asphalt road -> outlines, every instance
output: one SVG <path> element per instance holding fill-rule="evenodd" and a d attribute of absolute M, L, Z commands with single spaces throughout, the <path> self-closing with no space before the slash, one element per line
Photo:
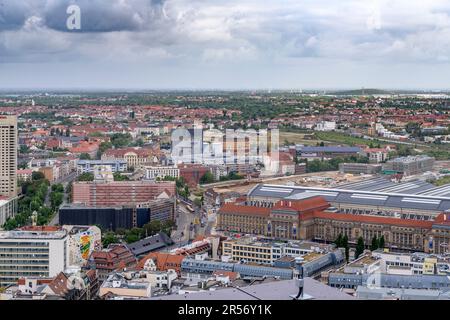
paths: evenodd
<path fill-rule="evenodd" d="M 171 236 L 174 242 L 178 243 L 185 242 L 189 241 L 191 223 L 193 224 L 194 220 L 196 216 L 195 214 L 190 212 L 186 209 L 186 205 L 182 203 L 177 204 L 177 216 L 176 220 L 177 226 L 177 230 L 173 231 Z M 195 236 L 192 231 L 191 236 L 192 240 Z M 184 233 L 184 235 L 181 234 Z"/>
<path fill-rule="evenodd" d="M 64 178 L 59 182 L 57 183 L 61 183 L 63 185 L 64 189 L 64 191 L 66 190 L 68 184 L 76 179 L 77 175 L 77 174 L 75 171 Z M 48 225 L 53 226 L 58 225 L 59 223 L 59 212 L 57 211 L 52 219 Z M 64 192 L 63 197 L 63 201 L 62 205 L 68 203 L 68 195 L 66 192 Z M 49 191 L 49 192 L 47 196 L 48 198 L 51 191 L 51 187 L 50 186 Z"/>

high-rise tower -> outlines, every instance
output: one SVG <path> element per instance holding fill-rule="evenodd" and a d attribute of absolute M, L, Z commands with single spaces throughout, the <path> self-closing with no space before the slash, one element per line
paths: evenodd
<path fill-rule="evenodd" d="M 17 120 L 16 116 L 8 116 L 0 115 L 0 196 L 11 198 L 17 197 L 17 147 L 18 141 L 17 124 Z"/>

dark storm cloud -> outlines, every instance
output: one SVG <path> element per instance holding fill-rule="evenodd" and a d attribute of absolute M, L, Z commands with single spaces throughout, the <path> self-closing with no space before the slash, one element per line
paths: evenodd
<path fill-rule="evenodd" d="M 130 0 L 126 1 L 114 0 L 107 1 L 103 0 L 80 0 L 76 1 L 54 1 L 48 4 L 44 14 L 46 25 L 50 28 L 60 31 L 67 31 L 66 22 L 68 15 L 66 11 L 69 5 L 75 4 L 81 8 L 82 24 L 81 32 L 101 32 L 124 31 L 132 31 L 141 30 L 149 26 L 154 20 L 159 18 L 161 7 L 161 1 L 143 0 Z"/>
<path fill-rule="evenodd" d="M 6 0 L 0 0 L 0 31 L 8 30 L 12 30 L 21 28 L 28 17 L 33 14 L 34 9 L 42 5 L 45 1 L 38 0 L 34 1 L 28 1 Z"/>
<path fill-rule="evenodd" d="M 149 27 L 162 16 L 162 6 L 165 0 L 52 0 L 0 0 L 0 31 L 20 29 L 29 18 L 33 16 L 42 18 L 45 26 L 58 31 L 69 31 L 66 26 L 66 22 L 68 17 L 67 8 L 71 5 L 77 5 L 81 8 L 82 24 L 82 28 L 79 32 L 102 32 L 125 31 L 135 31 L 144 29 Z"/>
<path fill-rule="evenodd" d="M 449 83 L 450 67 L 450 2 L 446 0 L 421 1 L 416 0 L 163 0 L 0 0 L 0 85 L 24 86 L 23 82 L 52 85 L 60 83 L 61 65 L 67 65 L 74 74 L 74 81 L 67 75 L 66 85 L 79 83 L 123 86 L 124 79 L 135 81 L 129 86 L 145 84 L 184 87 L 186 82 L 195 86 L 208 85 L 260 85 L 272 86 L 276 83 L 290 85 L 329 85 L 345 83 L 341 78 L 346 75 L 348 83 L 370 86 L 369 80 L 392 79 L 393 83 L 398 80 L 415 78 L 429 81 Z M 81 8 L 81 31 L 67 30 L 67 9 L 73 3 Z M 406 71 L 395 80 L 390 70 L 399 70 L 401 63 Z M 435 65 L 441 76 L 426 76 Z M 415 77 L 411 77 L 411 70 L 417 70 Z M 118 71 L 111 77 L 110 69 Z M 381 64 L 386 67 L 379 72 Z"/>

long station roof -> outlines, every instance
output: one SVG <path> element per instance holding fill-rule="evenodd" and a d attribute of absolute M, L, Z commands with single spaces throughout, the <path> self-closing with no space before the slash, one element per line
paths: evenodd
<path fill-rule="evenodd" d="M 450 185 L 438 187 L 423 181 L 418 180 L 401 183 L 395 183 L 383 178 L 376 178 L 358 182 L 339 186 L 339 187 L 330 188 L 260 184 L 254 187 L 248 194 L 249 197 L 256 197 L 286 199 L 291 199 L 304 198 L 306 194 L 323 196 L 327 201 L 331 202 L 378 206 L 386 207 L 412 209 L 436 211 L 442 212 L 450 209 Z"/>

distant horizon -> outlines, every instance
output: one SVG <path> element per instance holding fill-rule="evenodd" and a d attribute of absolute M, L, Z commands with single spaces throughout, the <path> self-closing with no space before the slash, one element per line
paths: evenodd
<path fill-rule="evenodd" d="M 363 88 L 359 87 L 321 88 L 127 88 L 113 87 L 109 88 L 105 87 L 65 87 L 31 88 L 0 88 L 0 94 L 27 93 L 46 94 L 55 92 L 56 93 L 135 93 L 159 93 L 182 92 L 259 92 L 263 93 L 276 92 L 312 93 L 323 91 L 327 93 L 334 92 L 359 91 L 366 90 L 370 91 L 373 90 L 385 91 L 387 95 L 391 92 L 396 93 L 400 92 L 417 93 L 450 93 L 450 88 L 381 88 L 375 87 Z"/>

